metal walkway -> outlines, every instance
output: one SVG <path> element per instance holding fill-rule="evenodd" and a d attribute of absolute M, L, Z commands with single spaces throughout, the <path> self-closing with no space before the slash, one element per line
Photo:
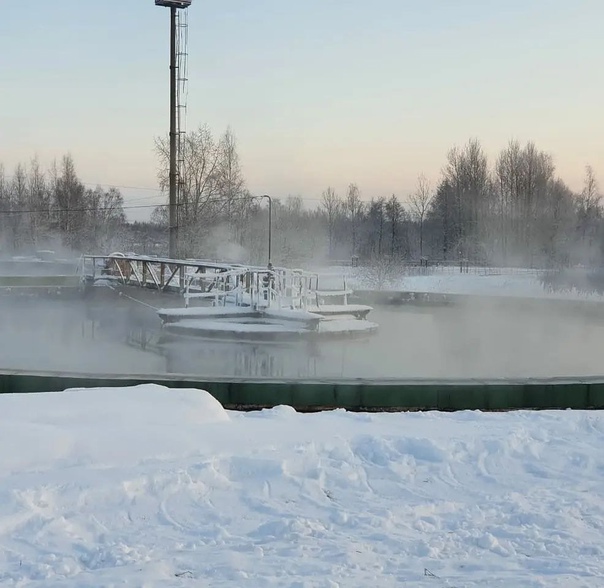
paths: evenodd
<path fill-rule="evenodd" d="M 208 275 L 212 276 L 229 271 L 238 266 L 232 264 L 198 260 L 180 260 L 147 256 L 133 255 L 115 253 L 110 255 L 86 255 L 82 257 L 81 274 L 86 282 L 94 283 L 100 280 L 112 281 L 121 284 L 153 289 L 166 292 L 171 291 L 183 292 L 192 276 Z"/>
<path fill-rule="evenodd" d="M 335 291 L 319 290 L 319 274 L 298 269 L 247 266 L 238 264 L 189 259 L 181 260 L 114 253 L 110 255 L 87 255 L 82 258 L 80 271 L 83 281 L 88 284 L 109 283 L 175 293 L 184 296 L 186 307 L 195 299 L 208 299 L 215 306 L 231 305 L 264 308 L 272 307 L 305 310 L 311 307 L 318 307 L 323 299 L 342 298 L 345 306 L 351 293 L 344 280 L 343 288 Z"/>

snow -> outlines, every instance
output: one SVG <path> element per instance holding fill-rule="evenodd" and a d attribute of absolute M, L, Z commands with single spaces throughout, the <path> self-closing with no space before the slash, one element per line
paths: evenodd
<path fill-rule="evenodd" d="M 312 306 L 307 310 L 312 313 L 319 313 L 326 316 L 332 315 L 353 314 L 367 314 L 374 309 L 370 306 L 358 304 L 324 304 L 326 305 Z"/>
<path fill-rule="evenodd" d="M 455 273 L 453 274 L 441 274 L 409 276 L 402 279 L 399 286 L 414 292 L 418 292 L 507 296 L 543 297 L 547 294 L 537 276 L 530 274 L 469 274 Z"/>
<path fill-rule="evenodd" d="M 300 322 L 315 322 L 320 321 L 323 317 L 318 314 L 314 314 L 300 309 L 294 310 L 286 308 L 264 308 L 260 310 L 256 310 L 246 307 L 227 305 L 229 306 L 207 307 L 203 306 L 195 307 L 158 309 L 158 314 L 163 320 L 196 319 L 252 318 L 256 318 L 260 319 L 265 318 L 279 319 Z"/>
<path fill-rule="evenodd" d="M 506 274 L 464 274 L 460 273 L 448 274 L 442 274 L 408 276 L 399 281 L 396 289 L 418 292 L 491 296 L 502 296 L 536 298 L 586 298 L 572 292 L 547 292 L 540 281 L 538 276 L 530 273 Z"/>
<path fill-rule="evenodd" d="M 165 325 L 166 329 L 172 331 L 179 331 L 183 332 L 190 331 L 202 333 L 212 333 L 247 334 L 252 333 L 265 334 L 282 333 L 303 334 L 305 330 L 293 325 L 287 325 L 266 319 L 262 321 L 258 320 L 254 322 L 237 322 L 233 320 L 226 320 L 184 319 L 177 322 L 169 323 Z"/>
<path fill-rule="evenodd" d="M 202 306 L 204 307 L 170 308 L 163 308 L 156 311 L 162 320 L 187 318 L 190 319 L 201 319 L 205 318 L 212 319 L 227 318 L 235 316 L 244 317 L 249 317 L 254 316 L 258 313 L 249 307 L 228 306 L 212 307 Z"/>
<path fill-rule="evenodd" d="M 376 331 L 379 327 L 378 324 L 365 320 L 360 320 L 343 315 L 334 318 L 329 317 L 319 323 L 316 331 L 299 327 L 293 322 L 289 324 L 271 319 L 264 319 L 252 322 L 238 322 L 234 320 L 227 320 L 185 319 L 175 322 L 165 324 L 164 328 L 167 332 L 185 334 L 211 335 L 246 336 L 252 337 L 256 335 L 260 337 L 281 336 L 297 340 L 301 337 L 311 337 L 317 334 L 339 335 L 343 336 Z"/>
<path fill-rule="evenodd" d="M 306 310 L 300 309 L 279 308 L 277 307 L 273 308 L 269 307 L 262 310 L 260 315 L 270 318 L 280 320 L 315 324 L 324 319 L 321 314 L 316 314 Z"/>
<path fill-rule="evenodd" d="M 462 273 L 456 267 L 430 267 L 428 273 L 415 275 L 403 272 L 390 274 L 380 284 L 369 268 L 344 268 L 320 270 L 321 282 L 336 285 L 341 283 L 343 274 L 354 289 L 378 289 L 390 291 L 467 295 L 496 296 L 554 299 L 604 301 L 604 297 L 595 293 L 580 292 L 575 289 L 552 291 L 545 290 L 541 280 L 544 271 L 519 268 L 472 268 L 466 273 Z"/>
<path fill-rule="evenodd" d="M 378 330 L 379 326 L 378 324 L 365 320 L 360 320 L 353 318 L 346 318 L 339 316 L 332 319 L 331 316 L 319 324 L 319 333 L 342 334 L 352 335 L 356 333 L 368 333 Z"/>
<path fill-rule="evenodd" d="M 59 393 L 0 397 L 0 585 L 53 587 L 96 586 L 370 586 L 469 587 L 604 586 L 604 463 L 601 452 L 604 435 L 604 418 L 600 412 L 425 413 L 359 414 L 337 411 L 305 416 L 286 406 L 255 413 L 228 413 L 206 392 L 145 385 L 131 388 L 82 390 Z"/>

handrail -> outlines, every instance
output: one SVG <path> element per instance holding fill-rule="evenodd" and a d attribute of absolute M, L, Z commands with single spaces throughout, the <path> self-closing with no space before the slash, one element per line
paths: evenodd
<path fill-rule="evenodd" d="M 155 257 L 113 253 L 109 255 L 85 255 L 81 257 L 81 270 L 85 278 L 94 281 L 99 277 L 114 279 L 124 284 L 141 287 L 149 287 L 163 291 L 178 291 L 184 296 L 186 308 L 193 299 L 213 299 L 213 305 L 226 305 L 228 296 L 232 296 L 234 303 L 239 306 L 290 308 L 304 310 L 318 303 L 320 297 L 343 295 L 346 305 L 349 292 L 344 278 L 344 289 L 331 292 L 319 289 L 319 274 L 297 268 L 271 267 L 267 268 L 196 260 L 177 260 Z"/>

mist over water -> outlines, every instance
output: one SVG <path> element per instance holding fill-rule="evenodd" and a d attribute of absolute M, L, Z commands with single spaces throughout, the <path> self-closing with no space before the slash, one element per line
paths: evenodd
<path fill-rule="evenodd" d="M 369 318 L 380 325 L 378 332 L 364 339 L 270 344 L 204 341 L 193 338 L 162 341 L 161 324 L 153 309 L 109 289 L 95 288 L 94 296 L 83 298 L 77 295 L 52 297 L 3 295 L 0 299 L 0 319 L 4 333 L 0 343 L 1 368 L 8 370 L 71 372 L 97 374 L 183 374 L 195 377 L 326 378 L 507 378 L 602 375 L 601 353 L 604 343 L 604 310 L 601 317 L 596 304 L 591 311 L 563 305 L 518 302 L 503 304 L 476 299 L 452 306 L 377 306 Z M 182 305 L 178 297 L 153 295 L 148 301 L 157 306 Z M 128 295 L 136 295 L 136 289 L 128 289 Z"/>

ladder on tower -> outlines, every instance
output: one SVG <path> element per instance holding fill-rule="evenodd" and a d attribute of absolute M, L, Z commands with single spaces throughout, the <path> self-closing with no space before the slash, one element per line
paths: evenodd
<path fill-rule="evenodd" d="M 188 9 L 178 11 L 176 18 L 176 44 L 177 48 L 176 61 L 177 74 L 176 95 L 177 125 L 177 226 L 179 226 L 180 206 L 185 183 L 186 131 L 186 114 L 188 94 Z"/>

